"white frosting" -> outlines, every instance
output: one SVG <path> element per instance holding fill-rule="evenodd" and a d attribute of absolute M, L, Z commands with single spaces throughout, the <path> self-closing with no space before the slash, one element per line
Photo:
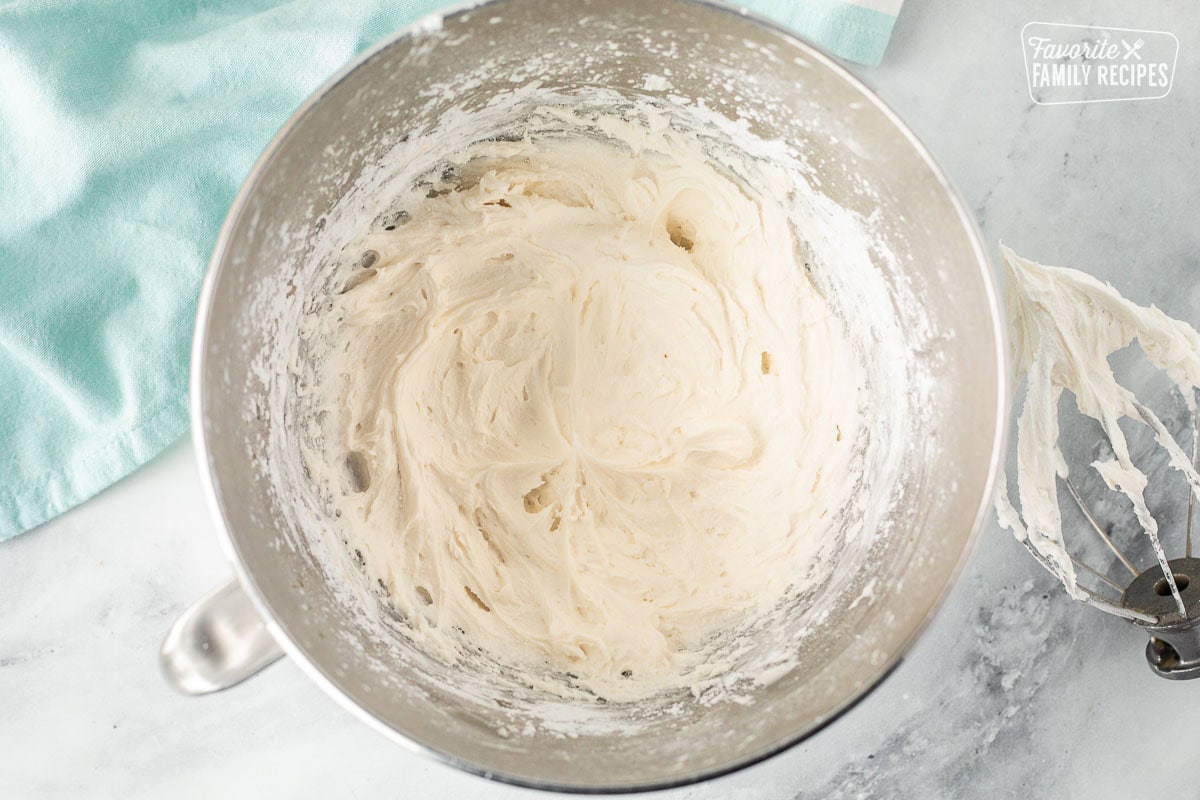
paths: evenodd
<path fill-rule="evenodd" d="M 1141 307 L 1125 299 L 1111 286 L 1077 270 L 1040 265 L 1023 258 L 1002 246 L 1006 275 L 1006 293 L 1015 369 L 1027 379 L 1026 399 L 1018 423 L 1018 492 L 1022 512 L 1014 510 L 1002 481 L 997 506 L 998 517 L 1076 597 L 1127 617 L 1129 612 L 1107 604 L 1077 584 L 1075 567 L 1065 545 L 1058 500 L 1058 478 L 1067 478 L 1068 468 L 1059 446 L 1058 404 L 1064 388 L 1074 395 L 1079 412 L 1098 421 L 1112 444 L 1113 458 L 1092 463 L 1109 487 L 1127 496 L 1164 569 L 1166 559 L 1158 540 L 1158 527 L 1143 498 L 1148 478 L 1131 461 L 1127 440 L 1118 423 L 1123 416 L 1150 425 L 1157 442 L 1166 449 L 1173 466 L 1183 471 L 1195 488 L 1200 482 L 1189 460 L 1158 418 L 1115 378 L 1107 357 L 1137 340 L 1150 363 L 1168 374 L 1194 413 L 1194 391 L 1200 384 L 1200 336 L 1189 324 L 1171 318 L 1155 307 Z M 1184 609 L 1169 569 L 1165 570 L 1180 611 Z"/>
<path fill-rule="evenodd" d="M 604 136 L 479 143 L 450 159 L 453 170 L 409 206 L 396 228 L 365 237 L 366 263 L 325 313 L 307 316 L 303 340 L 325 348 L 320 406 L 331 410 L 326 452 L 310 457 L 308 469 L 332 494 L 348 544 L 426 645 L 448 657 L 476 644 L 510 663 L 549 666 L 606 698 L 632 698 L 688 684 L 711 637 L 770 609 L 790 589 L 828 577 L 829 565 L 815 563 L 862 469 L 858 440 L 864 375 L 839 322 L 805 275 L 784 209 L 754 197 L 706 160 L 698 144 L 665 132 L 621 136 L 615 123 Z"/>

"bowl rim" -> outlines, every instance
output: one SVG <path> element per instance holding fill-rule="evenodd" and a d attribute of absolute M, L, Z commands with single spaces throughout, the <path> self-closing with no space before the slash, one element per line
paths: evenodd
<path fill-rule="evenodd" d="M 953 208 L 970 245 L 982 280 L 995 350 L 996 377 L 995 422 L 991 435 L 991 458 L 974 517 L 956 564 L 925 616 L 862 686 L 827 716 L 802 731 L 735 762 L 671 779 L 635 784 L 571 785 L 500 773 L 418 741 L 401 732 L 352 699 L 331 676 L 325 673 L 284 630 L 242 558 L 227 520 L 212 469 L 206 437 L 206 406 L 202 378 L 213 297 L 232 236 L 249 198 L 278 150 L 302 118 L 353 72 L 400 41 L 429 32 L 435 19 L 437 23 L 484 9 L 524 0 L 467 0 L 415 19 L 360 53 L 314 90 L 272 137 L 243 180 L 217 234 L 198 298 L 190 360 L 189 401 L 192 440 L 204 499 L 217 528 L 217 536 L 241 587 L 281 648 L 312 681 L 350 713 L 397 744 L 468 773 L 502 783 L 539 790 L 581 794 L 623 794 L 661 790 L 694 784 L 724 776 L 767 760 L 821 732 L 873 693 L 896 669 L 944 605 L 976 546 L 999 480 L 1007 439 L 1011 384 L 1007 330 L 997 272 L 987 254 L 978 225 L 959 192 L 921 140 L 869 86 L 821 48 L 782 25 L 745 9 L 726 5 L 717 0 L 670 0 L 741 18 L 794 48 L 838 77 L 874 105 L 899 132 L 930 171 Z"/>

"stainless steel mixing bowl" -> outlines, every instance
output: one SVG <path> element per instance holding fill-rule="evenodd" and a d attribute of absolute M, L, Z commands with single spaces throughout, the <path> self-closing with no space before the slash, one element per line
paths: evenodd
<path fill-rule="evenodd" d="M 451 13 L 439 25 L 419 24 L 364 56 L 317 92 L 282 129 L 247 178 L 221 231 L 200 300 L 192 364 L 192 425 L 207 496 L 238 578 L 193 607 L 170 632 L 161 655 L 167 678 L 185 692 L 202 693 L 232 685 L 286 652 L 328 693 L 389 738 L 481 775 L 535 787 L 587 791 L 623 791 L 687 783 L 745 766 L 811 735 L 863 696 L 895 667 L 948 591 L 988 506 L 1003 438 L 1006 374 L 996 287 L 972 221 L 943 174 L 910 131 L 872 93 L 829 57 L 767 22 L 717 6 L 681 0 L 509 0 Z M 283 420 L 270 413 L 279 387 L 251 363 L 281 335 L 279 324 L 264 315 L 262 298 L 293 292 L 291 273 L 311 255 L 311 240 L 278 235 L 279 230 L 321 229 L 326 215 L 367 167 L 409 130 L 428 129 L 440 109 L 479 101 L 513 86 L 514 76 L 555 87 L 602 86 L 630 93 L 678 95 L 731 118 L 755 102 L 773 107 L 750 125 L 759 137 L 789 141 L 811 154 L 824 194 L 876 219 L 895 260 L 876 267 L 918 300 L 933 343 L 910 357 L 933 377 L 921 399 L 924 422 L 894 491 L 891 531 L 856 569 L 872 589 L 837 601 L 824 632 L 807 640 L 800 666 L 754 694 L 752 703 L 691 704 L 678 714 L 649 719 L 635 731 L 585 728 L 577 737 L 511 735 L 511 710 L 455 690 L 447 676 L 400 660 L 363 627 L 325 573 L 262 464 Z M 487 79 L 463 86 L 456 77 L 490 59 Z M 671 75 L 666 91 L 647 77 Z"/>

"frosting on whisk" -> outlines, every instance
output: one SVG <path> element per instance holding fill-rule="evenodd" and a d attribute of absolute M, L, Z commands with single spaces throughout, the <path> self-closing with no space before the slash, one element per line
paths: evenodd
<path fill-rule="evenodd" d="M 1117 381 L 1107 357 L 1137 340 L 1150 364 L 1164 371 L 1178 388 L 1192 413 L 1196 413 L 1195 390 L 1200 384 L 1200 335 L 1191 325 L 1168 316 L 1156 307 L 1140 307 L 1121 296 L 1113 287 L 1077 270 L 1036 264 L 1001 246 L 1006 275 L 1006 294 L 1014 367 L 1027 381 L 1026 401 L 1018 422 L 1018 462 L 1017 483 L 1021 512 L 1015 511 L 1002 480 L 996 507 L 1001 524 L 1011 529 L 1074 596 L 1114 613 L 1129 615 L 1078 584 L 1075 565 L 1066 549 L 1058 498 L 1058 480 L 1068 478 L 1068 468 L 1059 446 L 1058 401 L 1064 389 L 1073 393 L 1079 412 L 1098 421 L 1112 444 L 1113 457 L 1092 463 L 1110 489 L 1123 493 L 1131 501 L 1137 519 L 1149 537 L 1181 614 L 1183 603 L 1158 536 L 1158 525 L 1143 499 L 1148 477 L 1132 463 L 1126 436 L 1118 424 L 1122 417 L 1147 423 L 1175 468 L 1182 471 L 1200 498 L 1200 474 L 1157 416 Z"/>

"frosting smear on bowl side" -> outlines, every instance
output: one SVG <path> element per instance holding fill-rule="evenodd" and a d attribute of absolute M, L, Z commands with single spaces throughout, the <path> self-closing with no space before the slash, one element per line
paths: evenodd
<path fill-rule="evenodd" d="M 576 685 L 607 698 L 630 699 L 688 685 L 713 637 L 772 609 L 791 589 L 829 574 L 817 558 L 836 533 L 834 523 L 859 474 L 863 370 L 841 323 L 809 279 L 784 208 L 757 198 L 706 159 L 700 147 L 677 137 L 599 135 L 480 142 L 449 158 L 442 175 L 391 224 L 362 238 L 362 264 L 304 337 L 323 346 L 319 407 L 330 411 L 324 452 L 307 467 L 331 491 L 346 544 L 424 645 L 452 659 L 462 646 L 480 647 L 503 662 L 564 672 Z"/>

